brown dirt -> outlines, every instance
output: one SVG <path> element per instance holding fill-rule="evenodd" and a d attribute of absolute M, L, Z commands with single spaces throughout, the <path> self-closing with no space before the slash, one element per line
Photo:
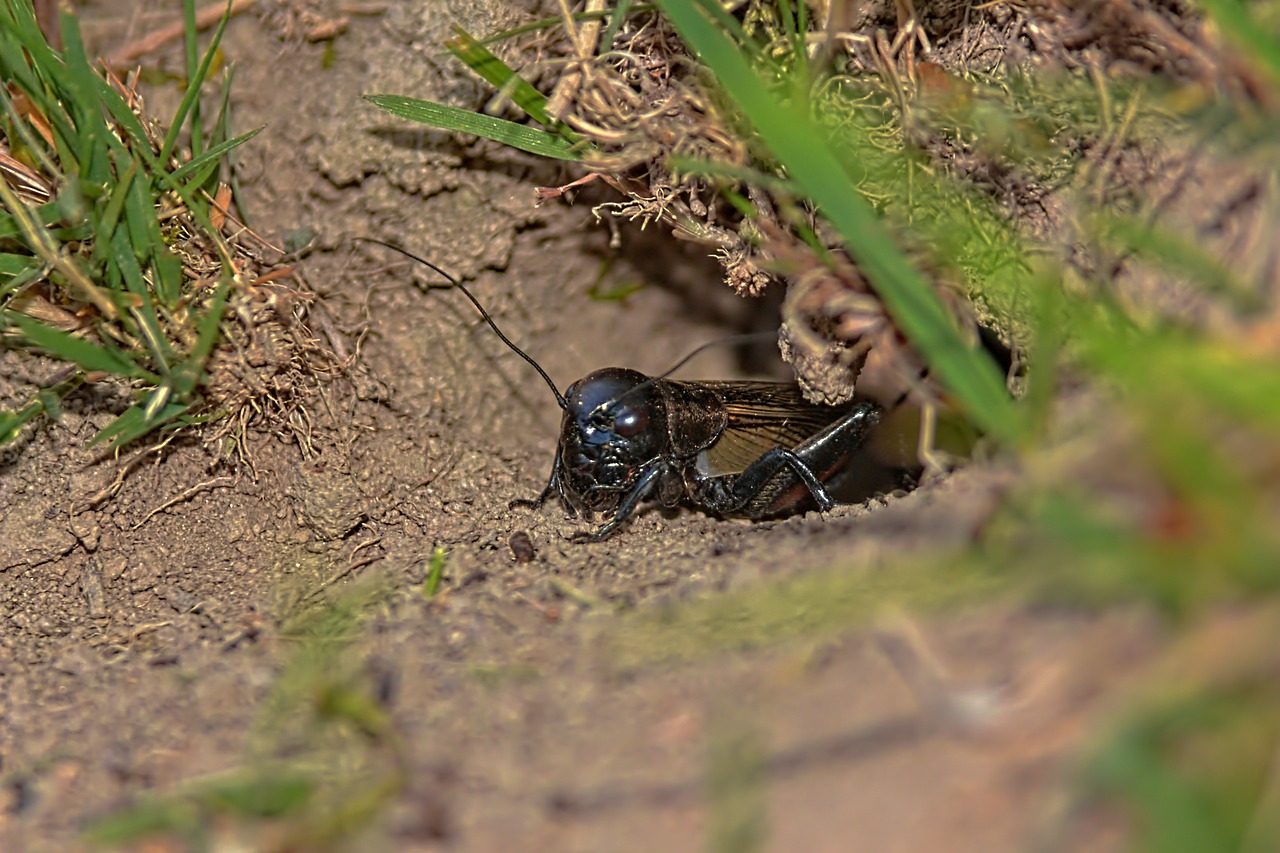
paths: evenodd
<path fill-rule="evenodd" d="M 977 467 L 904 497 L 774 523 L 723 522 L 692 511 L 642 514 L 619 535 L 597 546 L 568 542 L 578 527 L 558 510 L 508 510 L 508 501 L 537 494 L 551 465 L 558 414 L 542 385 L 448 291 L 420 292 L 400 258 L 346 238 L 364 234 L 403 243 L 470 281 L 509 335 L 538 357 L 562 388 L 591 368 L 619 363 L 655 373 L 696 344 L 752 325 L 772 306 L 733 297 L 708 259 L 659 235 L 625 228 L 617 251 L 583 205 L 534 204 L 533 187 L 563 183 L 568 173 L 495 148 L 408 129 L 358 100 L 362 92 L 406 93 L 476 108 L 482 92 L 436 50 L 456 14 L 472 32 L 494 31 L 516 20 L 499 2 L 393 3 L 382 16 L 357 17 L 331 46 L 281 41 L 253 15 L 233 21 L 224 51 L 236 65 L 236 126 L 267 128 L 240 156 L 246 211 L 256 229 L 275 242 L 309 231 L 317 240 L 301 269 L 362 365 L 309 400 L 297 429 L 250 436 L 251 467 L 216 461 L 200 445 L 180 442 L 139 459 L 116 496 L 83 510 L 84 499 L 112 483 L 123 463 L 85 445 L 107 416 L 83 396 L 0 458 L 0 850 L 74 850 L 85 825 L 149 792 L 242 764 L 276 681 L 297 647 L 287 627 L 305 602 L 378 580 L 388 591 L 349 652 L 354 670 L 376 679 L 403 748 L 410 781 L 361 849 L 687 850 L 704 847 L 718 813 L 706 785 L 710 755 L 735 736 L 759 753 L 769 850 L 1023 850 L 1063 822 L 1069 769 L 1117 686 L 1157 645 L 1158 630 L 1139 614 L 1090 615 L 1005 601 L 849 627 L 751 649 L 646 655 L 640 630 L 674 602 L 707 600 L 836 565 L 868 579 L 913 553 L 934 555 L 971 539 L 1000 497 L 1008 472 Z M 918 633 L 956 683 L 1016 698 L 1016 710 L 990 730 L 957 729 L 926 702 L 892 649 Z M 1 397 L 12 399 L 55 368 L 3 353 Z M 104 52 L 126 38 L 118 16 L 90 9 L 89 33 Z M 448 549 L 443 595 L 426 602 L 419 591 L 435 547 Z M 593 302 L 585 292 L 597 281 L 646 284 L 622 304 Z M 740 369 L 725 352 L 701 359 L 698 374 L 727 378 Z M 1085 826 L 1093 850 L 1116 846 L 1117 826 Z M 529 563 L 515 561 L 508 541 L 525 530 L 536 552 Z"/>

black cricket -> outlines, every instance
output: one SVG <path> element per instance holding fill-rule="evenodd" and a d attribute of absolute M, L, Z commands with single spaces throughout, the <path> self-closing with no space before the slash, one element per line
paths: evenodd
<path fill-rule="evenodd" d="M 879 421 L 883 410 L 871 401 L 857 400 L 848 408 L 818 405 L 806 401 L 794 383 L 747 381 L 681 381 L 616 367 L 600 369 L 573 383 L 563 395 L 539 364 L 504 335 L 485 309 L 466 287 L 435 265 L 393 244 L 371 239 L 435 270 L 466 296 L 501 340 L 536 370 L 551 389 L 563 413 L 559 443 L 548 483 L 538 498 L 511 503 L 539 508 L 554 494 L 570 515 L 612 514 L 612 518 L 585 538 L 601 542 L 633 515 L 644 501 L 654 499 L 668 509 L 684 503 L 722 516 L 758 519 L 793 514 L 812 504 L 824 512 L 837 505 L 827 488 Z"/>

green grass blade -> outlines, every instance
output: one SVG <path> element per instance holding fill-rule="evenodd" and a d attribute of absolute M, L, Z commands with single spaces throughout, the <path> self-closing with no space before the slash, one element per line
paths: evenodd
<path fill-rule="evenodd" d="M 163 164 L 167 163 L 173 152 L 179 135 L 199 97 L 201 88 L 216 54 L 230 17 L 231 0 L 227 0 L 226 10 L 223 15 L 198 68 L 189 77 L 187 88 L 171 122 L 163 143 L 158 161 Z"/>
<path fill-rule="evenodd" d="M 198 47 L 198 29 L 196 21 L 196 8 L 194 0 L 183 0 L 184 41 L 187 77 L 189 81 L 203 80 L 198 63 L 199 56 Z M 196 156 L 201 155 L 204 142 L 200 99 L 196 98 L 192 103 L 190 114 L 190 134 L 192 153 Z"/>
<path fill-rule="evenodd" d="M 6 3 L 4 20 L 0 31 L 6 37 L 0 38 L 0 77 L 16 84 L 33 102 L 50 123 L 54 138 L 53 145 L 63 163 L 76 161 L 73 153 L 79 134 L 63 102 L 74 89 L 68 69 L 60 56 L 51 50 L 32 13 L 32 4 L 19 1 Z M 25 133 L 26 120 L 18 119 L 14 125 L 23 129 L 22 136 L 30 142 L 30 135 Z M 35 148 L 44 149 L 43 140 Z"/>
<path fill-rule="evenodd" d="M 30 210 L 33 222 L 37 222 L 46 227 L 56 225 L 63 221 L 64 213 L 58 202 L 53 201 Z M 25 234 L 22 219 L 10 213 L 0 213 L 0 238 L 17 237 Z M 49 234 L 55 239 L 64 243 L 70 240 L 83 240 L 93 233 L 87 223 L 72 228 L 54 229 Z"/>
<path fill-rule="evenodd" d="M 60 16 L 64 46 L 63 55 L 71 96 L 63 99 L 63 107 L 73 115 L 78 135 L 78 144 L 75 164 L 80 178 L 94 187 L 105 187 L 114 178 L 109 153 L 111 148 L 123 149 L 124 145 L 110 130 L 100 108 L 99 92 L 106 82 L 91 68 L 80 33 L 77 19 L 69 13 L 63 11 Z M 69 171 L 65 162 L 63 172 Z"/>
<path fill-rule="evenodd" d="M 143 407 L 143 421 L 148 425 L 152 424 L 159 412 L 169 403 L 173 393 L 173 388 L 165 383 L 151 390 L 151 391 Z"/>
<path fill-rule="evenodd" d="M 731 14 L 716 0 L 693 0 L 693 3 L 681 4 L 685 11 L 697 15 L 696 6 L 701 8 L 700 19 L 706 24 L 708 18 L 716 23 L 733 37 L 734 41 L 744 53 L 749 53 L 752 58 L 758 59 L 763 58 L 763 52 L 757 42 L 748 36 L 741 22 Z M 656 2 L 655 6 L 662 10 L 674 23 L 675 19 L 667 9 L 668 2 Z M 698 48 L 685 39 L 687 45 L 697 53 Z M 708 67 L 715 71 L 719 70 L 708 62 Z"/>
<path fill-rule="evenodd" d="M 0 301 L 31 283 L 42 280 L 47 273 L 47 267 L 36 258 L 27 258 L 30 262 L 26 268 L 0 284 Z"/>
<path fill-rule="evenodd" d="M 231 93 L 233 88 L 234 72 L 234 66 L 229 66 L 224 70 L 222 86 L 222 97 L 212 130 L 209 136 L 209 141 L 215 144 L 219 144 L 231 138 Z"/>
<path fill-rule="evenodd" d="M 151 292 L 139 266 L 137 258 L 130 249 L 128 239 L 121 228 L 112 237 L 113 256 L 111 261 L 116 267 L 128 290 L 138 297 L 137 304 L 128 310 L 138 326 L 138 330 L 161 373 L 167 373 L 173 355 L 169 343 L 160 327 Z"/>
<path fill-rule="evenodd" d="M 576 161 L 581 159 L 580 149 L 559 135 L 477 113 L 430 102 L 401 96 L 377 94 L 364 96 L 365 100 L 395 116 L 449 131 L 476 135 L 537 155 L 561 160 Z"/>
<path fill-rule="evenodd" d="M 38 401 L 33 401 L 17 412 L 0 411 L 0 447 L 16 438 L 23 427 L 32 420 L 43 413 L 43 405 Z"/>
<path fill-rule="evenodd" d="M 75 376 L 53 387 L 41 388 L 28 404 L 16 412 L 0 411 L 0 447 L 14 440 L 25 425 L 44 414 L 55 420 L 58 418 L 62 400 L 70 393 L 83 384 L 83 377 Z"/>
<path fill-rule="evenodd" d="M 210 180 L 218 171 L 220 164 L 217 160 L 205 163 L 193 173 L 189 173 L 189 178 L 184 185 L 187 193 L 194 197 L 202 197 L 203 193 L 213 194 L 207 189 Z"/>
<path fill-rule="evenodd" d="M 10 150 L 21 149 L 30 154 L 38 161 L 39 169 L 45 175 L 57 175 L 59 171 L 50 154 L 45 140 L 33 131 L 27 119 L 20 115 L 13 102 L 12 96 L 7 87 L 0 87 L 0 104 L 8 121 L 5 131 L 15 134 L 9 141 Z M 0 76 L 7 78 L 19 76 L 11 73 L 8 55 L 4 48 L 6 41 L 0 36 Z M 59 134 L 57 124 L 61 121 L 65 121 L 65 117 L 55 113 L 51 120 L 56 139 Z"/>
<path fill-rule="evenodd" d="M 0 200 L 9 210 L 27 247 L 43 261 L 61 272 L 75 289 L 80 291 L 82 296 L 97 307 L 106 317 L 113 318 L 119 314 L 118 306 L 114 303 L 112 294 L 98 286 L 85 275 L 74 257 L 65 252 L 63 245 L 54 241 L 64 238 L 57 233 L 51 233 L 36 223 L 32 208 L 12 191 L 6 181 L 0 180 Z"/>
<path fill-rule="evenodd" d="M 212 165 L 216 166 L 222 157 L 232 150 L 260 133 L 265 127 L 265 125 L 225 141 L 211 147 L 170 173 L 175 180 L 184 181 L 203 168 Z M 199 186 L 203 186 L 203 182 L 199 182 Z"/>
<path fill-rule="evenodd" d="M 148 168 L 147 174 L 160 169 L 160 161 L 153 150 L 145 129 L 138 117 L 119 93 L 104 81 L 100 80 L 97 90 L 97 96 L 112 118 L 125 132 L 128 139 L 128 153 L 134 156 L 140 156 Z"/>
<path fill-rule="evenodd" d="M 2 314 L 6 321 L 16 326 L 30 343 L 62 359 L 80 365 L 83 369 L 155 381 L 157 377 L 152 376 L 123 353 L 51 327 L 18 312 L 6 311 Z"/>
<path fill-rule="evenodd" d="M 780 102 L 761 81 L 742 52 L 710 20 L 690 4 L 673 0 L 659 0 L 659 5 L 676 26 L 685 42 L 698 53 L 796 182 L 844 237 L 849 251 L 863 269 L 894 320 L 923 355 L 945 386 L 962 402 L 973 420 L 998 438 L 1012 440 L 1021 434 L 1021 420 L 996 366 L 985 353 L 971 349 L 962 340 L 932 288 L 910 264 L 870 205 L 853 189 L 855 184 L 820 128 L 800 104 Z"/>
<path fill-rule="evenodd" d="M 158 299 L 164 305 L 172 306 L 179 299 L 181 286 L 181 271 L 164 240 L 156 212 L 156 201 L 150 188 L 142 181 L 135 181 L 126 203 L 125 211 L 129 240 L 138 263 L 151 265 L 153 277 L 144 298 L 149 307 Z"/>
<path fill-rule="evenodd" d="M 192 405 L 184 403 L 170 402 L 151 419 L 146 419 L 144 406 L 138 405 L 132 406 L 90 440 L 89 446 L 94 446 L 106 441 L 112 441 L 114 447 L 120 448 L 184 414 Z"/>
<path fill-rule="evenodd" d="M 125 214 L 126 228 L 122 230 L 127 241 L 123 246 L 131 250 L 134 257 L 139 259 L 147 257 L 152 246 L 162 239 L 156 219 L 155 207 L 148 188 L 144 186 L 142 181 L 133 182 L 125 202 Z M 118 251 L 123 247 L 113 244 L 113 251 Z M 146 295 L 145 288 L 137 292 L 141 295 Z"/>
<path fill-rule="evenodd" d="M 117 183 L 109 190 L 110 195 L 106 204 L 102 209 L 94 228 L 95 234 L 93 253 L 93 260 L 95 268 L 108 262 L 111 249 L 113 236 L 121 218 L 129 192 L 138 173 L 136 162 L 131 160 L 128 167 L 121 173 Z"/>
<path fill-rule="evenodd" d="M 423 598 L 433 598 L 437 593 L 441 583 L 446 562 L 446 550 L 438 545 L 434 550 L 426 577 L 423 584 Z"/>
<path fill-rule="evenodd" d="M 0 67 L 4 72 L 6 79 L 17 85 L 23 92 L 40 92 L 43 88 L 39 83 L 34 68 L 43 67 L 41 60 L 49 60 L 53 55 L 39 32 L 30 3 L 16 3 L 6 0 L 3 12 L 5 26 L 0 27 Z M 24 52 L 31 57 L 30 62 Z M 34 30 L 34 38 L 30 30 Z"/>
<path fill-rule="evenodd" d="M 445 42 L 446 48 L 469 68 L 505 95 L 523 111 L 547 128 L 553 128 L 555 124 L 546 113 L 547 98 L 537 90 L 460 26 L 455 26 L 458 36 Z M 572 142 L 575 137 L 567 136 Z"/>
<path fill-rule="evenodd" d="M 155 245 L 152 252 L 151 265 L 156 296 L 165 308 L 172 309 L 181 298 L 184 281 L 182 262 L 166 243 L 160 242 Z"/>
<path fill-rule="evenodd" d="M 226 151 L 225 160 L 226 169 L 222 170 L 223 160 L 218 161 L 216 174 L 211 174 L 207 183 L 197 184 L 204 187 L 211 195 L 216 194 L 218 181 L 225 179 L 231 190 L 233 202 L 237 208 L 242 221 L 248 224 L 248 212 L 237 176 L 236 161 L 232 154 L 234 146 Z M 222 84 L 223 98 L 208 141 L 214 146 L 219 146 L 232 138 L 232 110 L 231 95 L 234 77 L 234 66 L 228 66 L 224 72 Z"/>
<path fill-rule="evenodd" d="M 795 73 L 800 80 L 810 80 L 805 40 L 807 27 L 806 5 L 804 0 L 797 0 L 794 8 L 790 0 L 780 0 L 779 9 L 787 39 L 791 42 L 791 54 L 796 64 Z"/>
<path fill-rule="evenodd" d="M 32 256 L 19 254 L 4 253 L 0 255 L 0 277 L 12 278 L 22 274 L 32 267 L 35 260 Z"/>

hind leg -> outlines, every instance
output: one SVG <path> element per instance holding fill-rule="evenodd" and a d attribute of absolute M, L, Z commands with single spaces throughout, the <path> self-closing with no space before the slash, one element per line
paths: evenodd
<path fill-rule="evenodd" d="M 697 501 L 709 509 L 723 514 L 755 518 L 787 512 L 809 495 L 823 512 L 836 506 L 824 484 L 866 440 L 870 432 L 879 421 L 882 409 L 875 404 L 863 401 L 856 404 L 847 414 L 792 450 L 776 448 L 764 454 L 739 474 L 705 479 L 698 484 Z"/>

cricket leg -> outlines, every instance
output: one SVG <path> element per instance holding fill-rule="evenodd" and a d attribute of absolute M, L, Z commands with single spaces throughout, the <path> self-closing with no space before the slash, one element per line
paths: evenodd
<path fill-rule="evenodd" d="M 700 496 L 704 505 L 715 511 L 752 518 L 784 512 L 796 505 L 807 495 L 812 497 L 820 510 L 827 511 L 836 505 L 823 482 L 843 465 L 850 455 L 861 446 L 880 419 L 882 410 L 873 403 L 863 401 L 856 404 L 847 414 L 792 450 L 776 448 L 766 453 L 737 475 L 710 479 L 703 482 Z"/>
<path fill-rule="evenodd" d="M 577 509 L 570 504 L 564 493 L 560 478 L 561 462 L 562 458 L 560 449 L 557 448 L 550 476 L 547 485 L 535 499 L 517 499 L 510 501 L 507 508 L 525 507 L 539 510 L 552 495 L 559 495 L 566 513 L 573 517 L 578 515 Z"/>
<path fill-rule="evenodd" d="M 586 541 L 597 542 L 604 540 L 619 526 L 635 513 L 641 501 L 648 497 L 658 483 L 661 476 L 668 471 L 668 465 L 659 461 L 646 470 L 615 512 L 614 517 L 594 532 L 581 537 Z"/>

